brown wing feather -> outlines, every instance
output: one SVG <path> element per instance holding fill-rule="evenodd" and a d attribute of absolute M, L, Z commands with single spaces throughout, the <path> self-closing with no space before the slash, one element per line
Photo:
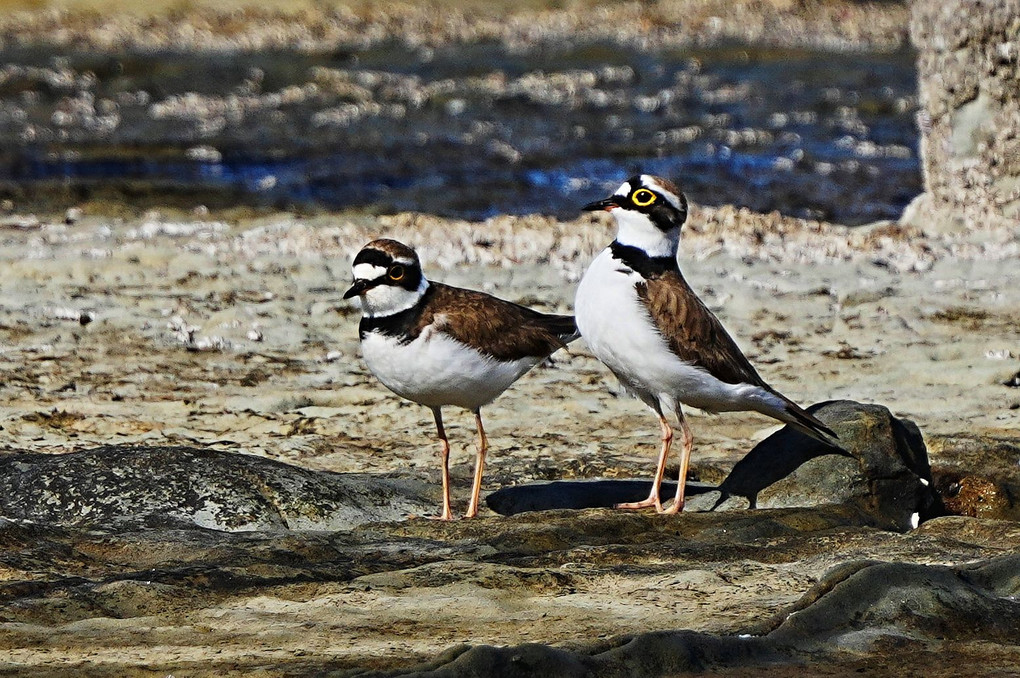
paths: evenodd
<path fill-rule="evenodd" d="M 675 354 L 682 359 L 705 369 L 723 382 L 733 384 L 746 383 L 761 387 L 783 400 L 789 418 L 781 418 L 805 433 L 829 445 L 839 447 L 837 435 L 825 424 L 764 382 L 716 317 L 699 299 L 678 271 L 671 271 L 647 279 L 636 286 L 639 298 L 644 302 L 651 317 Z"/>
<path fill-rule="evenodd" d="M 576 327 L 572 316 L 545 314 L 480 292 L 453 287 L 439 283 L 429 283 L 435 291 L 411 331 L 415 337 L 435 322 L 437 329 L 463 343 L 483 347 L 482 352 L 501 360 L 514 360 L 531 356 L 547 356 L 565 345 L 576 336 Z"/>
<path fill-rule="evenodd" d="M 700 300 L 678 271 L 671 271 L 654 276 L 637 285 L 638 296 L 646 306 L 652 319 L 674 353 L 683 360 L 703 368 L 723 382 L 733 384 L 746 383 L 761 386 L 771 390 L 758 374 L 717 318 Z"/>

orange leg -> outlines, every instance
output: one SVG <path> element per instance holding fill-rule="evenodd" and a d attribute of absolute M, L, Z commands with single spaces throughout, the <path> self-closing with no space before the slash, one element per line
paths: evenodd
<path fill-rule="evenodd" d="M 650 507 L 654 507 L 658 513 L 663 511 L 660 499 L 660 487 L 665 471 L 666 464 L 673 437 L 673 430 L 663 415 L 659 412 L 659 417 L 661 432 L 661 447 L 655 476 L 650 494 L 645 500 L 635 502 L 615 504 L 614 508 L 625 509 L 638 509 Z"/>
<path fill-rule="evenodd" d="M 472 518 L 477 515 L 479 504 L 479 498 L 483 473 L 485 457 L 488 445 L 479 409 L 474 412 L 475 416 L 477 431 L 479 436 L 476 461 L 476 467 L 472 487 L 472 492 L 468 508 L 465 517 Z"/>
<path fill-rule="evenodd" d="M 437 434 L 441 445 L 442 481 L 443 503 L 442 513 L 439 517 L 440 520 L 452 520 L 450 492 L 449 459 L 450 447 L 443 424 L 441 410 L 439 407 L 432 408 L 434 416 L 437 430 Z"/>
<path fill-rule="evenodd" d="M 681 428 L 683 438 L 677 489 L 676 495 L 674 500 L 670 506 L 659 512 L 669 514 L 675 514 L 682 511 L 685 503 L 685 486 L 693 444 L 693 436 L 682 412 L 678 405 L 677 415 Z"/>

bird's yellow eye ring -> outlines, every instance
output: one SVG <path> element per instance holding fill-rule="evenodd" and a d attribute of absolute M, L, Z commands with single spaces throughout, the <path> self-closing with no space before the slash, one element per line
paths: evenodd
<path fill-rule="evenodd" d="M 652 204 L 656 198 L 655 194 L 651 191 L 645 188 L 641 188 L 634 192 L 631 197 L 632 202 L 639 207 L 644 207 Z"/>
<path fill-rule="evenodd" d="M 394 264 L 389 268 L 388 273 L 389 278 L 394 281 L 398 281 L 402 279 L 405 275 L 405 271 L 404 267 L 398 264 Z"/>

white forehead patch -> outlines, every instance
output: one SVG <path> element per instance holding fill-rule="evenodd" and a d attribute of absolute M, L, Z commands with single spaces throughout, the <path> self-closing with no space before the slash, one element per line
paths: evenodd
<path fill-rule="evenodd" d="M 362 263 L 353 266 L 353 275 L 356 280 L 374 280 L 386 274 L 388 268 L 368 263 Z"/>
<path fill-rule="evenodd" d="M 620 196 L 629 196 L 632 190 L 630 182 L 626 181 L 619 187 L 613 195 Z"/>

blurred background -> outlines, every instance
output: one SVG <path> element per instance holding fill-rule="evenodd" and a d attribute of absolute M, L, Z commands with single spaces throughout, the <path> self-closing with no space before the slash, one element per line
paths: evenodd
<path fill-rule="evenodd" d="M 130 211 L 165 205 L 185 208 L 364 212 L 370 214 L 415 211 L 471 219 L 530 212 L 572 218 L 580 205 L 640 170 L 677 179 L 694 201 L 857 225 L 896 217 L 923 188 L 918 157 L 916 57 L 907 41 L 907 3 L 791 0 L 616 3 L 595 1 L 457 2 L 430 5 L 359 2 L 192 2 L 75 0 L 44 2 L 0 0 L 0 195 L 4 209 L 58 211 L 77 206 Z"/>

